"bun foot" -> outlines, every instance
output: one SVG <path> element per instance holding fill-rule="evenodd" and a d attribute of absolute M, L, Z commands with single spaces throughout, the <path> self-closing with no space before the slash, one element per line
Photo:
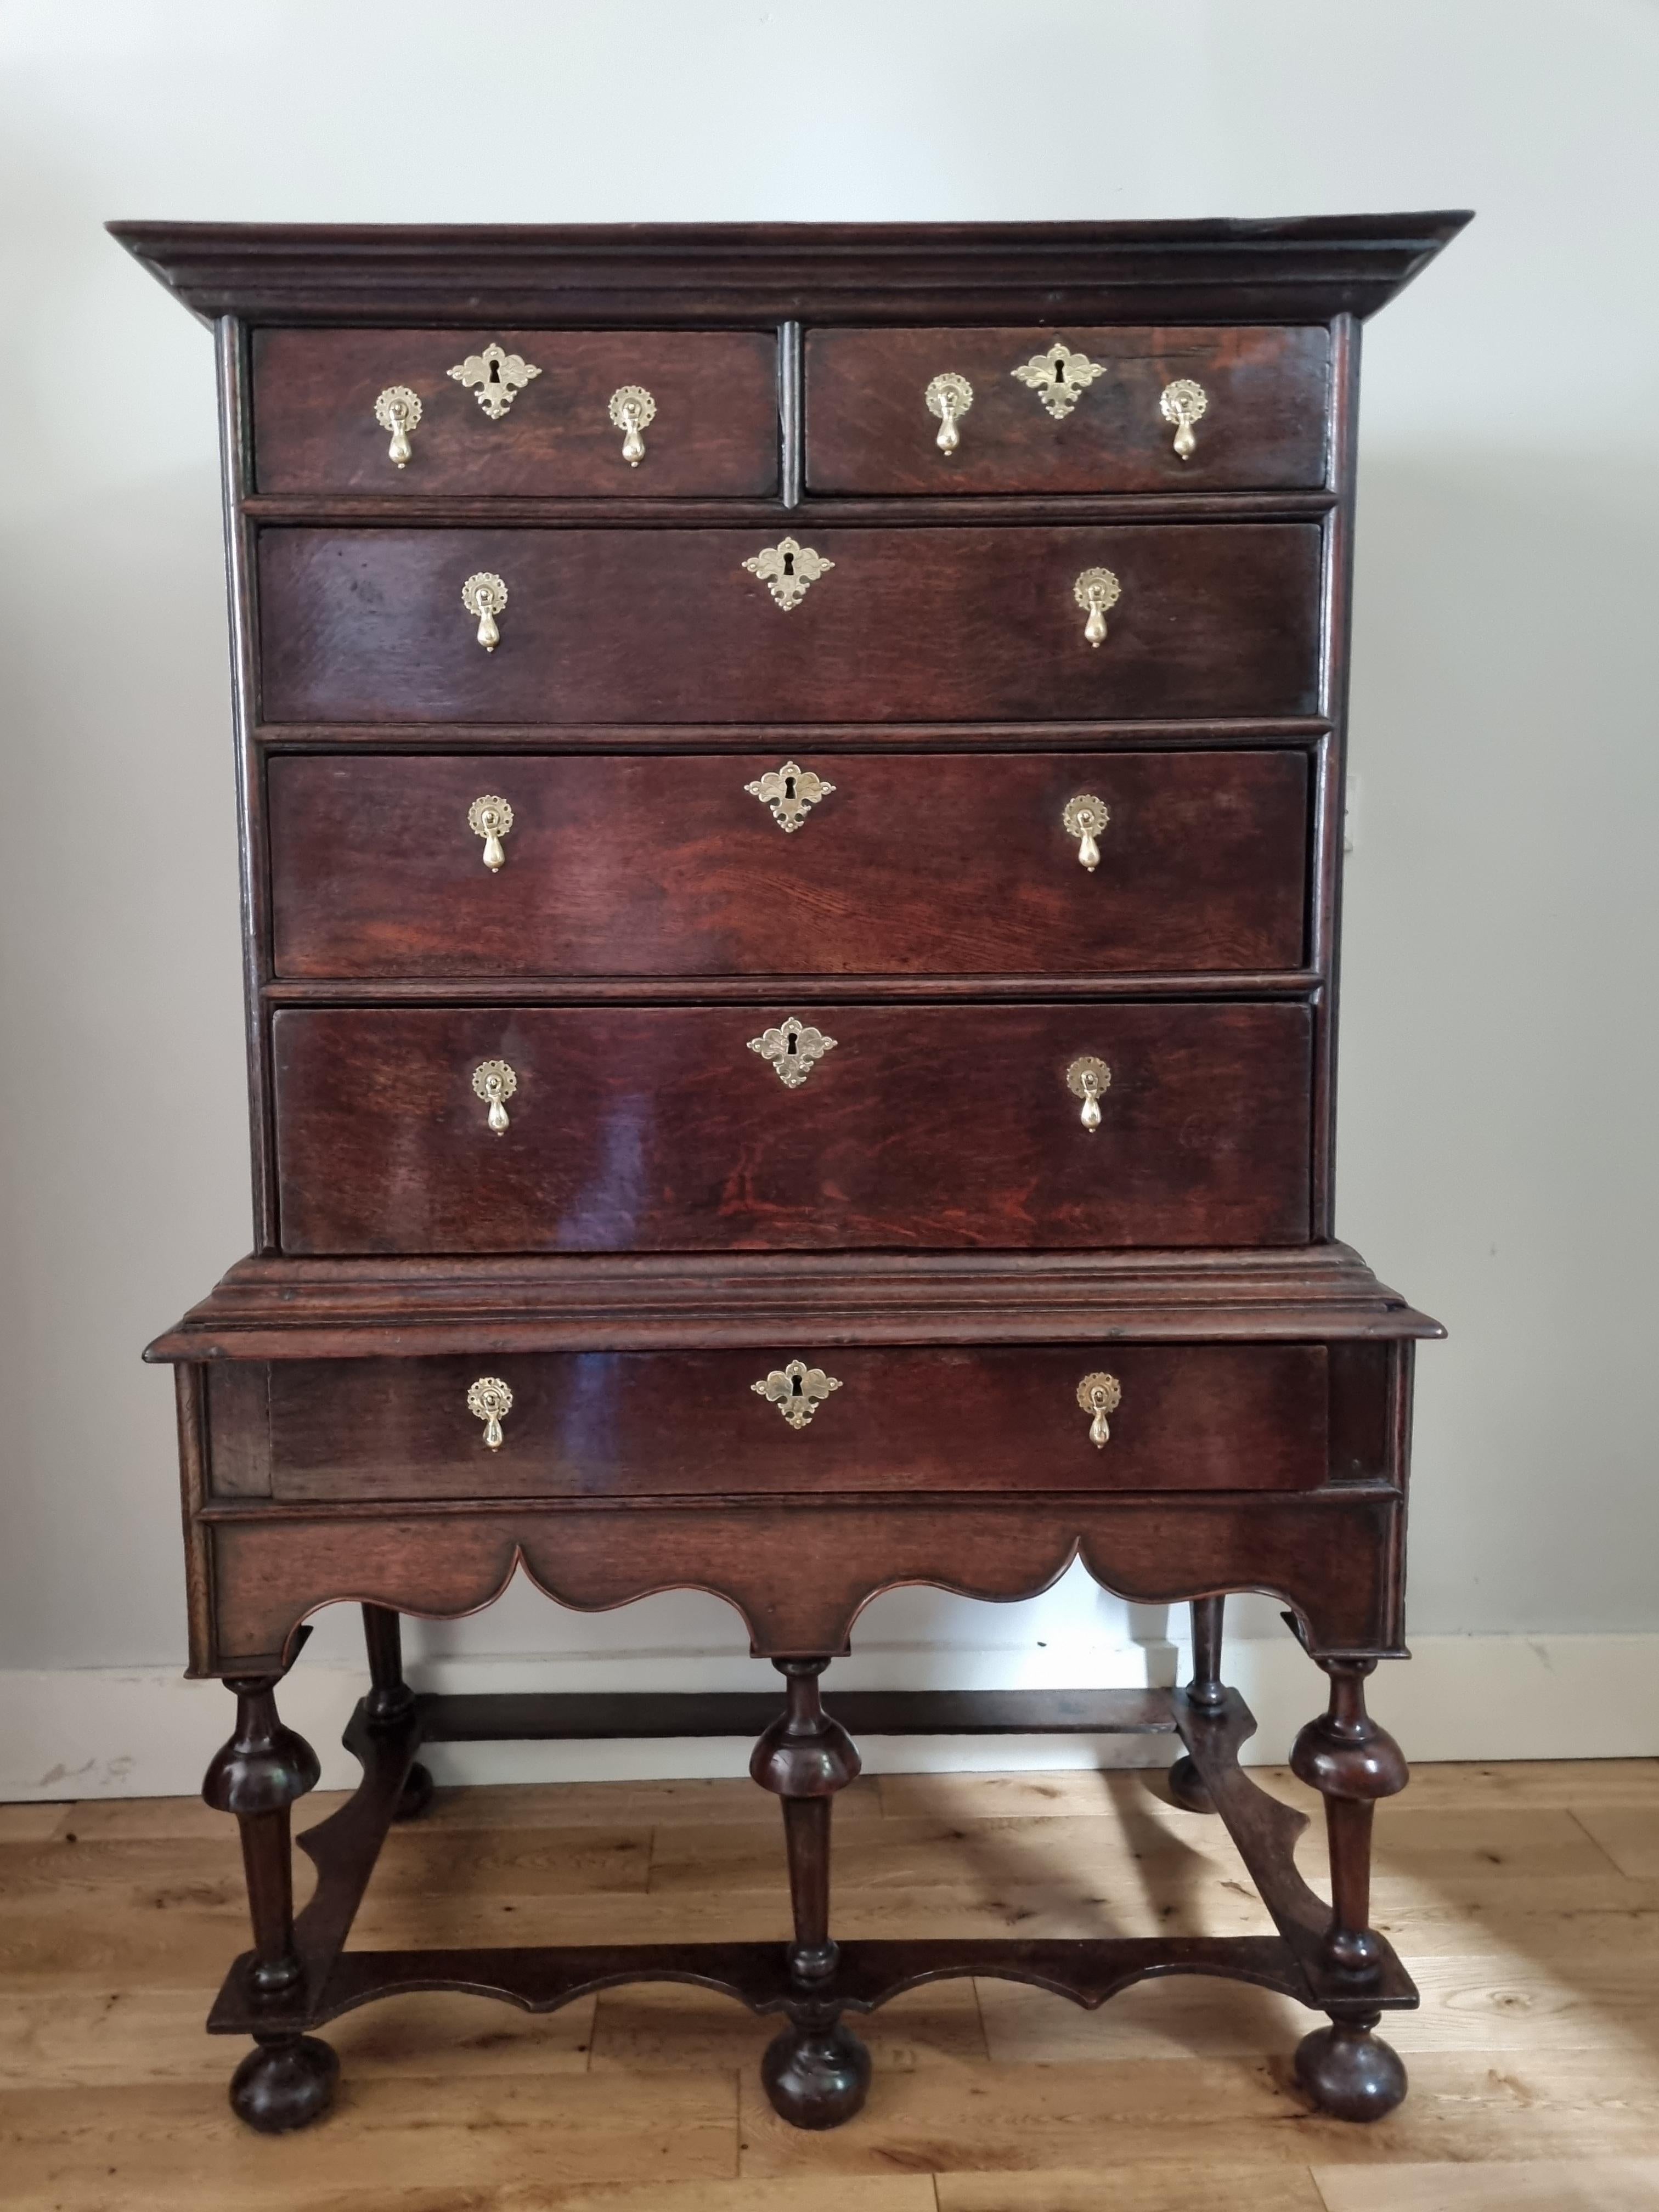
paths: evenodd
<path fill-rule="evenodd" d="M 761 2078 L 774 2109 L 789 2124 L 800 2129 L 819 2130 L 837 2127 L 856 2115 L 866 2101 L 872 2073 L 871 2055 L 861 2039 L 839 2021 L 826 2029 L 807 2030 L 787 2027 L 769 2046 L 761 2063 Z"/>
<path fill-rule="evenodd" d="M 1337 2021 L 1307 2036 L 1298 2046 L 1294 2062 L 1297 2081 L 1323 2112 L 1347 2121 L 1367 2122 L 1381 2118 L 1399 2106 L 1407 2092 L 1407 2076 L 1404 2063 L 1391 2046 L 1373 2036 L 1369 2025 Z"/>
<path fill-rule="evenodd" d="M 405 1822 L 419 1817 L 430 1807 L 436 1788 L 430 1772 L 422 1764 L 416 1762 L 410 1769 L 394 1816 L 398 1822 Z"/>
<path fill-rule="evenodd" d="M 1172 1801 L 1182 1808 L 1195 1814 L 1212 1814 L 1215 1810 L 1214 1803 L 1190 1755 L 1184 1754 L 1174 1763 L 1168 1774 L 1168 1789 Z"/>
<path fill-rule="evenodd" d="M 230 2086 L 229 2098 L 233 2109 L 242 2121 L 259 2132 L 276 2134 L 293 2131 L 307 2126 L 326 2113 L 333 2102 L 339 2071 L 339 2059 L 330 2045 L 314 2037 L 291 2035 L 259 2041 L 237 2068 Z"/>

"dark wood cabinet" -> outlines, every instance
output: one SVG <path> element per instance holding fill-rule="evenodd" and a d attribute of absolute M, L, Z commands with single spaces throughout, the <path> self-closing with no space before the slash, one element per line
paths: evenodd
<path fill-rule="evenodd" d="M 327 2108 L 337 2062 L 311 2031 L 373 1996 L 462 1988 L 544 2009 L 616 1980 L 661 1978 L 721 1989 L 783 2021 L 762 2070 L 776 2109 L 803 2127 L 837 2124 L 862 2102 L 870 2063 L 847 2019 L 940 1976 L 1001 1972 L 1092 2004 L 1146 1974 L 1236 1973 L 1328 2014 L 1297 2056 L 1301 2086 L 1328 2112 L 1364 2119 L 1399 2102 L 1405 2074 L 1374 2027 L 1415 1992 L 1367 1904 L 1371 1808 L 1407 1778 L 1362 1690 L 1378 1661 L 1404 1656 L 1403 1553 L 1413 1341 L 1439 1333 L 1333 1237 L 1334 1036 L 1358 328 L 1466 219 L 1437 215 L 1285 223 L 391 231 L 122 225 L 117 234 L 216 331 L 225 431 L 246 914 L 256 1249 L 149 1352 L 177 1369 L 193 1671 L 231 1684 L 239 1716 L 205 1794 L 241 1822 L 253 1932 L 210 2024 L 254 2039 L 231 2096 L 255 2127 L 297 2127 Z M 792 1942 L 365 1953 L 347 1939 L 382 1838 L 429 1796 L 423 1742 L 744 1731 L 758 1736 L 751 1772 L 781 1800 L 795 1921 Z M 1224 1820 L 1274 1921 L 1271 1936 L 836 1944 L 829 1912 L 830 1805 L 859 1765 L 848 1723 L 896 1730 L 1125 1729 L 1170 1737 L 1176 1801 Z M 1192 1605 L 1194 1674 L 1181 1691 L 821 1695 L 819 1679 L 876 1591 L 920 1582 L 990 1600 L 1032 1595 L 1076 1560 L 1122 1596 Z M 458 1617 L 524 1570 L 556 1600 L 590 1608 L 682 1585 L 722 1595 L 786 1680 L 779 1696 L 431 1697 L 403 1679 L 398 1616 Z M 1276 1595 L 1329 1688 L 1291 1763 L 1325 1797 L 1334 1887 L 1322 1903 L 1291 1863 L 1298 1817 L 1250 1784 L 1237 1757 L 1255 1723 L 1220 1672 L 1224 1596 L 1234 1589 Z M 275 1701 L 319 1607 L 362 1604 L 370 1686 L 349 1731 L 362 1788 L 309 1837 L 317 1895 L 293 1911 L 289 1811 L 319 1771 Z"/>

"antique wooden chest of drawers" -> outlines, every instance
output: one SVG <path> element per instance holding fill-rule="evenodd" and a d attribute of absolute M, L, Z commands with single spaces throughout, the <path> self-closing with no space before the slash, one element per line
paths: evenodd
<path fill-rule="evenodd" d="M 540 2009 L 629 1978 L 700 1982 L 782 2018 L 763 2073 L 777 2109 L 811 2127 L 857 2111 L 869 2059 L 845 2018 L 940 1975 L 1012 1974 L 1091 2005 L 1147 1974 L 1238 1974 L 1328 2014 L 1297 2058 L 1309 2095 L 1350 2118 L 1389 2110 L 1406 2081 L 1375 2024 L 1415 1993 L 1366 1909 L 1371 1810 L 1406 1770 L 1362 1698 L 1376 1662 L 1400 1655 L 1412 1343 L 1436 1332 L 1332 1237 L 1333 1073 L 1348 590 L 1359 327 L 1466 219 L 1436 216 L 1285 222 L 915 228 L 340 230 L 121 224 L 116 234 L 218 333 L 240 760 L 257 1249 L 149 1352 L 178 1371 L 193 1671 L 227 1679 L 240 1705 L 205 1794 L 240 1821 L 254 1932 L 210 2025 L 255 2039 L 232 2100 L 257 2127 L 296 2127 L 327 2107 L 337 2065 L 312 2029 L 389 1990 L 464 1987 Z M 350 1922 L 390 1821 L 422 1809 L 423 1741 L 755 1732 L 754 1778 L 781 1798 L 795 1927 L 792 1942 L 389 1953 L 351 1948 Z M 1177 1801 L 1225 1820 L 1279 1933 L 1066 1942 L 835 1942 L 830 1911 L 830 1808 L 858 1765 L 853 1732 L 1073 1728 L 1170 1733 Z M 1079 1557 L 1109 1590 L 1193 1606 L 1194 1678 L 1180 1692 L 819 1698 L 819 1677 L 875 1591 L 918 1581 L 993 1600 L 1031 1595 Z M 786 1697 L 436 1698 L 404 1681 L 398 1617 L 459 1615 L 523 1569 L 559 1601 L 593 1608 L 678 1584 L 719 1593 L 786 1678 Z M 1237 1761 L 1254 1723 L 1218 1670 L 1228 1590 L 1274 1593 L 1330 1689 L 1293 1762 L 1327 1801 L 1333 1893 L 1322 1903 L 1291 1863 L 1300 1818 L 1255 1788 Z M 357 1796 L 307 1838 L 319 1887 L 293 1911 L 289 1811 L 319 1770 L 274 1704 L 316 1608 L 362 1604 L 372 1684 L 347 1736 L 365 1770 Z"/>

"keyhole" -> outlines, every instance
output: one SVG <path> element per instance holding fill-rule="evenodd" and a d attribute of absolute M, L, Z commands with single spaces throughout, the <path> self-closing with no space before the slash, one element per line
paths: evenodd
<path fill-rule="evenodd" d="M 793 1055 L 796 1054 L 798 1049 L 798 1038 L 793 1032 L 787 1035 L 786 1049 L 787 1054 Z"/>
<path fill-rule="evenodd" d="M 803 1395 L 802 1386 L 802 1377 L 796 1376 L 790 1378 L 792 1396 L 798 1397 Z"/>
<path fill-rule="evenodd" d="M 793 552 L 786 552 L 783 556 L 783 572 L 786 575 L 792 576 L 795 574 Z"/>
<path fill-rule="evenodd" d="M 500 385 L 500 363 L 492 360 L 489 366 L 489 380 L 493 385 Z"/>
<path fill-rule="evenodd" d="M 796 780 L 793 775 L 785 778 L 785 798 L 793 800 L 796 796 Z"/>

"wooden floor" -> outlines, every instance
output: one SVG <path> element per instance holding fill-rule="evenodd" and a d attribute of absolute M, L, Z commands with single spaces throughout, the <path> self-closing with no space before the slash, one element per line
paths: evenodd
<path fill-rule="evenodd" d="M 1659 2204 L 1659 1762 L 1419 1768 L 1407 1796 L 1379 1810 L 1376 1914 L 1419 1978 L 1425 2008 L 1390 2029 L 1413 2074 L 1406 2107 L 1369 2130 L 1310 2117 L 1290 2084 L 1287 2058 L 1309 2016 L 1265 1994 L 1194 1980 L 1141 1986 L 1094 2015 L 1010 1984 L 950 1984 L 899 2001 L 869 2024 L 877 2074 L 866 2112 L 834 2135 L 807 2136 L 776 2122 L 757 2084 L 756 2061 L 770 2030 L 725 2002 L 661 1988 L 611 1993 L 541 2021 L 474 1999 L 405 1997 L 356 2014 L 329 2031 L 344 2061 L 339 2107 L 308 2135 L 259 2140 L 232 2120 L 223 2087 L 243 2045 L 200 2033 L 207 2000 L 245 1935 L 238 1854 L 228 1821 L 185 1799 L 0 1808 L 0 2203 L 12 2209 L 166 2208 L 166 2212 L 1627 2212 Z M 1246 1931 L 1267 1925 L 1219 1825 L 1170 1808 L 1146 1778 L 1072 1773 L 866 1779 L 838 1801 L 836 1924 L 842 1936 Z M 484 1790 L 442 1795 L 422 1826 L 394 1833 L 357 1927 L 366 1944 L 784 1936 L 787 1922 L 775 1806 L 745 1781 Z M 1278 1772 L 1259 1778 L 1306 1808 L 1308 1793 Z"/>

